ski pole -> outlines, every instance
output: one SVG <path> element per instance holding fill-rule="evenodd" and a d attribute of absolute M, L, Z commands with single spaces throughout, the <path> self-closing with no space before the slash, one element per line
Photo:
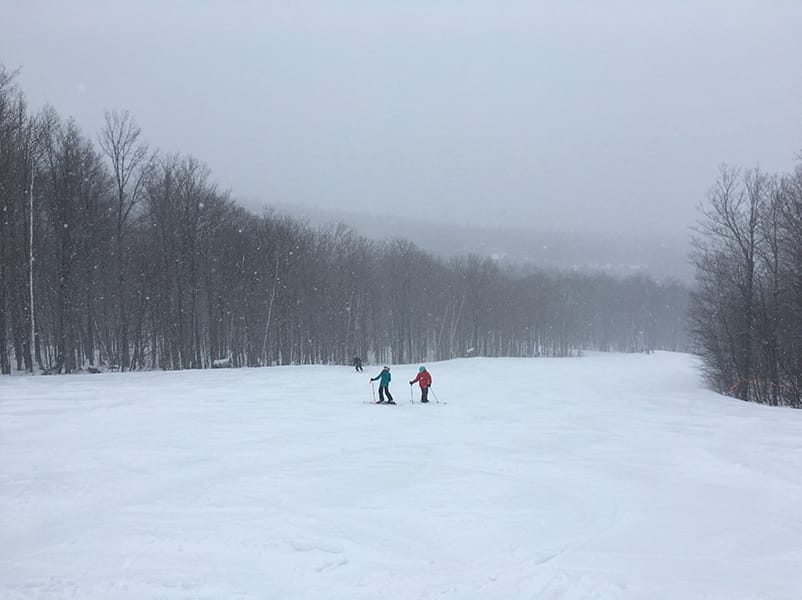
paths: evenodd
<path fill-rule="evenodd" d="M 413 396 L 413 385 L 414 384 L 410 383 L 410 402 L 411 404 L 414 403 Z"/>
<path fill-rule="evenodd" d="M 429 389 L 431 392 L 436 402 L 437 403 L 439 404 L 440 403 L 438 398 L 432 387 L 430 385 Z"/>
<path fill-rule="evenodd" d="M 373 403 L 376 403 L 376 399 L 375 386 L 373 381 L 371 381 L 371 384 L 373 396 Z"/>

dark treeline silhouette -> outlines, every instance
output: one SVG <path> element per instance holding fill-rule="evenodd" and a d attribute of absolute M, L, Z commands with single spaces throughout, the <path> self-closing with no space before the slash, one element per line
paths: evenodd
<path fill-rule="evenodd" d="M 757 170 L 744 171 L 723 167 L 702 211 L 693 257 L 697 272 L 697 284 L 690 303 L 691 329 L 696 346 L 703 359 L 707 378 L 714 389 L 746 401 L 802 408 L 802 163 L 793 173 L 783 176 L 772 176 Z"/>
<path fill-rule="evenodd" d="M 372 242 L 341 225 L 318 229 L 271 212 L 258 216 L 239 208 L 212 182 L 209 170 L 193 157 L 152 153 L 129 113 L 109 113 L 96 141 L 85 136 L 73 121 L 61 119 L 51 108 L 31 116 L 11 74 L 0 71 L 0 372 L 9 373 L 13 369 L 62 373 L 85 369 L 170 369 L 203 368 L 218 364 L 241 366 L 310 363 L 350 363 L 354 355 L 375 362 L 402 362 L 469 356 L 570 356 L 586 349 L 636 351 L 685 349 L 686 288 L 677 282 L 658 283 L 646 277 L 615 278 L 609 275 L 536 271 L 523 274 L 499 267 L 493 260 L 472 255 L 444 262 L 403 240 Z"/>

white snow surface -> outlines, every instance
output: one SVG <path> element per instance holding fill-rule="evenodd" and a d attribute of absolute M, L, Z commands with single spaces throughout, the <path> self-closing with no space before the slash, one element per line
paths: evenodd
<path fill-rule="evenodd" d="M 485 599 L 802 599 L 802 412 L 747 404 L 704 391 L 694 357 L 658 352 L 652 355 L 596 355 L 567 359 L 468 359 L 429 364 L 439 404 L 410 404 L 409 384 L 419 365 L 392 366 L 395 406 L 372 406 L 369 380 L 381 367 L 367 366 L 362 375 L 347 367 L 319 366 L 37 377 L 0 377 L 0 598 L 80 599 Z"/>

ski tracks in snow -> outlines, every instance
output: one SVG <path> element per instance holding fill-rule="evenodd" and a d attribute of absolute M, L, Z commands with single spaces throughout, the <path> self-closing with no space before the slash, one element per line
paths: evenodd
<path fill-rule="evenodd" d="M 802 596 L 799 503 L 802 499 L 799 413 L 744 405 L 701 390 L 689 356 L 658 354 L 647 356 L 600 355 L 568 360 L 468 359 L 430 365 L 448 406 L 404 404 L 400 388 L 398 407 L 365 406 L 371 392 L 365 376 L 349 377 L 344 367 L 290 367 L 174 373 L 143 373 L 3 380 L 0 407 L 0 543 L 0 598 L 174 599 L 179 600 L 291 598 L 368 600 L 384 599 L 711 600 L 795 600 Z"/>

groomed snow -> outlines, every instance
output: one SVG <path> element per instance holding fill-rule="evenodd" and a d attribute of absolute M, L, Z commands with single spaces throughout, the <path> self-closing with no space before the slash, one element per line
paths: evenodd
<path fill-rule="evenodd" d="M 379 369 L 371 365 L 360 375 L 347 367 L 292 367 L 184 372 L 0 378 L 0 598 L 69 599 L 432 599 L 436 598 L 713 600 L 802 599 L 802 412 L 746 404 L 704 391 L 690 356 L 657 352 L 652 355 L 592 355 L 577 359 L 465 359 L 429 365 L 440 404 L 410 405 L 409 384 L 418 366 L 394 366 L 392 389 L 399 406 L 372 406 L 369 380 Z"/>

